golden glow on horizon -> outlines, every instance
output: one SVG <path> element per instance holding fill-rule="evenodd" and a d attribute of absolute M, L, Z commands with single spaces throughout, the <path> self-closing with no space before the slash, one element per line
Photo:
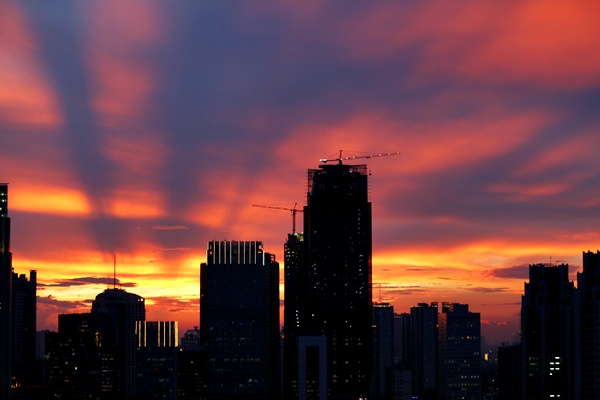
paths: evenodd
<path fill-rule="evenodd" d="M 90 214 L 91 210 L 89 203 L 85 194 L 76 190 L 71 189 L 67 189 L 63 187 L 59 188 L 52 186 L 27 186 L 23 188 L 21 187 L 10 194 L 11 198 L 10 206 L 12 210 L 39 213 L 69 215 L 86 215 Z"/>

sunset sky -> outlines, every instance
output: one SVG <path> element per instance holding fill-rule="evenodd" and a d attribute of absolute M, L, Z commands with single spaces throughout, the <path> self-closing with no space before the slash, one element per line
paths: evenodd
<path fill-rule="evenodd" d="M 572 280 L 581 268 L 581 252 L 600 248 L 600 2 L 585 1 L 466 1 L 446 2 L 414 1 L 96 1 L 4 1 L 0 3 L 0 182 L 8 182 L 15 272 L 38 271 L 38 329 L 56 329 L 58 313 L 87 312 L 94 297 L 112 284 L 114 253 L 121 287 L 146 298 L 148 320 L 179 320 L 181 332 L 198 324 L 199 269 L 209 240 L 260 240 L 283 266 L 283 244 L 293 222 L 288 211 L 256 208 L 253 204 L 289 207 L 305 205 L 307 168 L 318 168 L 320 158 L 336 157 L 341 148 L 347 156 L 400 151 L 401 155 L 356 161 L 368 164 L 373 215 L 373 300 L 391 302 L 399 313 L 420 302 L 445 301 L 468 303 L 471 311 L 481 312 L 483 334 L 490 340 L 512 340 L 518 337 L 521 296 L 531 263 L 569 263 Z"/>

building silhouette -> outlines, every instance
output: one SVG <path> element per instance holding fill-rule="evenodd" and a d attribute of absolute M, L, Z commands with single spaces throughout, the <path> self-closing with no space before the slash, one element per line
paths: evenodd
<path fill-rule="evenodd" d="M 437 388 L 438 361 L 437 344 L 437 329 L 438 307 L 437 303 L 425 304 L 427 303 L 421 303 L 410 308 L 410 328 L 408 364 L 412 372 L 412 383 L 413 395 L 420 399 L 437 399 L 438 395 Z"/>
<path fill-rule="evenodd" d="M 11 307 L 12 333 L 12 365 L 13 387 L 16 392 L 25 391 L 29 387 L 37 383 L 39 379 L 37 370 L 38 364 L 36 361 L 36 294 L 37 272 L 33 270 L 30 272 L 29 279 L 23 274 L 12 273 L 12 303 Z"/>
<path fill-rule="evenodd" d="M 88 313 L 62 314 L 58 316 L 58 332 L 45 332 L 45 381 L 47 398 L 84 399 L 110 399 L 115 398 L 112 392 L 104 391 L 105 372 L 112 370 L 106 364 L 106 355 L 103 351 L 101 328 L 103 323 L 98 316 Z"/>
<path fill-rule="evenodd" d="M 498 400 L 522 400 L 522 360 L 521 343 L 509 345 L 507 343 L 498 349 L 498 367 L 497 371 L 498 391 Z"/>
<path fill-rule="evenodd" d="M 111 399 L 127 399 L 135 394 L 135 357 L 137 345 L 136 330 L 136 321 L 145 321 L 145 301 L 142 297 L 118 288 L 110 288 L 97 295 L 92 304 L 91 315 L 102 321 L 100 329 L 104 364 L 103 383 L 103 392 L 113 393 Z"/>
<path fill-rule="evenodd" d="M 577 399 L 595 399 L 600 398 L 600 250 L 595 253 L 589 251 L 583 253 L 583 271 L 577 273 L 576 320 L 576 325 L 578 328 L 577 345 L 576 377 L 580 380 L 576 386 L 579 390 L 577 394 Z"/>
<path fill-rule="evenodd" d="M 210 241 L 208 245 L 206 263 L 202 263 L 200 273 L 200 332 L 202 345 L 206 348 L 207 363 L 206 367 L 207 397 L 212 400 L 233 400 L 237 399 L 254 400 L 279 399 L 279 266 L 273 255 L 264 252 L 262 242 L 256 241 Z"/>
<path fill-rule="evenodd" d="M 556 265 L 537 264 L 529 266 L 529 282 L 525 283 L 525 291 L 522 297 L 521 325 L 522 333 L 522 349 L 523 399 L 544 399 L 554 397 L 564 399 L 574 399 L 576 382 L 575 375 L 575 336 L 574 313 L 574 283 L 568 279 L 568 264 Z"/>
<path fill-rule="evenodd" d="M 384 400 L 388 399 L 388 387 L 387 382 L 390 378 L 391 371 L 394 364 L 394 308 L 388 303 L 373 303 L 373 368 L 372 389 L 371 398 L 375 400 Z"/>
<path fill-rule="evenodd" d="M 369 395 L 370 390 L 372 355 L 371 265 L 372 242 L 371 233 L 371 204 L 368 198 L 368 179 L 366 165 L 340 165 L 322 165 L 317 169 L 308 169 L 308 183 L 307 204 L 304 208 L 304 238 L 307 245 L 305 278 L 307 283 L 308 296 L 303 305 L 307 321 L 301 329 L 304 336 L 325 336 L 327 340 L 327 361 L 329 396 L 330 400 L 353 399 Z"/>
<path fill-rule="evenodd" d="M 135 394 L 132 398 L 138 400 L 153 399 L 165 399 L 178 400 L 178 340 L 178 323 L 174 321 L 136 321 L 136 333 L 137 345 L 135 357 Z"/>
<path fill-rule="evenodd" d="M 480 314 L 470 312 L 467 304 L 451 303 L 442 305 L 442 312 L 438 314 L 438 372 L 439 400 L 481 399 L 481 341 Z"/>
<path fill-rule="evenodd" d="M 284 283 L 285 287 L 284 296 L 284 335 L 283 358 L 283 387 L 284 399 L 296 399 L 298 387 L 298 337 L 302 336 L 304 327 L 306 323 L 306 309 L 304 305 L 308 298 L 307 282 L 306 249 L 303 233 L 290 233 L 284 246 Z"/>
<path fill-rule="evenodd" d="M 12 334 L 11 321 L 11 307 L 12 297 L 11 293 L 12 279 L 12 255 L 10 251 L 10 219 L 8 216 L 8 184 L 0 184 L 0 399 L 11 399 L 11 338 Z"/>

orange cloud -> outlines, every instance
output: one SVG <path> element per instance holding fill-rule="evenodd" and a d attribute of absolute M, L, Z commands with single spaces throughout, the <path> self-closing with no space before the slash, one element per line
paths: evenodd
<path fill-rule="evenodd" d="M 78 190 L 65 187 L 45 185 L 43 184 L 33 184 L 19 187 L 18 190 L 11 191 L 11 209 L 22 211 L 40 213 L 72 215 L 90 215 L 91 209 L 86 195 Z"/>
<path fill-rule="evenodd" d="M 3 2 L 0 6 L 0 53 L 2 57 L 0 64 L 0 80 L 2 84 L 0 88 L 0 119 L 3 123 L 35 127 L 36 129 L 45 128 L 45 132 L 60 125 L 63 121 L 56 96 L 44 73 L 43 64 L 39 56 L 40 51 L 34 38 L 29 24 L 16 3 Z"/>

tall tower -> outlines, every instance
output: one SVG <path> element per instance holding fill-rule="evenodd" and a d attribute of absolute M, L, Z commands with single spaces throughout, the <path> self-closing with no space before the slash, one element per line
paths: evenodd
<path fill-rule="evenodd" d="M 106 322 L 101 327 L 103 350 L 114 359 L 113 376 L 108 381 L 107 391 L 112 391 L 115 399 L 127 399 L 135 393 L 135 367 L 136 337 L 136 321 L 145 321 L 145 301 L 142 297 L 118 288 L 112 288 L 98 294 L 92 304 L 91 315 Z"/>
<path fill-rule="evenodd" d="M 410 312 L 410 344 L 408 358 L 410 367 L 412 371 L 412 377 L 413 381 L 412 386 L 414 395 L 421 399 L 425 399 L 429 400 L 438 398 L 437 387 L 438 382 L 437 377 L 438 356 L 437 335 L 438 309 L 437 303 L 431 303 L 431 305 L 424 303 L 420 303 L 416 306 L 411 307 Z"/>
<path fill-rule="evenodd" d="M 262 242 L 256 241 L 210 241 L 208 245 L 206 263 L 201 263 L 200 278 L 200 328 L 201 342 L 206 347 L 207 367 L 207 396 L 212 400 L 274 400 L 279 398 L 279 266 L 273 255 L 264 252 Z"/>
<path fill-rule="evenodd" d="M 580 380 L 580 386 L 581 390 L 579 399 L 600 398 L 600 251 L 595 252 L 583 252 L 583 272 L 577 274 L 577 305 L 576 314 L 579 326 L 579 336 L 578 361 L 576 366 Z"/>
<path fill-rule="evenodd" d="M 354 399 L 369 395 L 370 389 L 372 354 L 371 276 L 372 264 L 371 205 L 368 199 L 368 181 L 366 165 L 340 165 L 321 165 L 319 169 L 308 170 L 308 182 L 307 205 L 304 209 L 304 233 L 307 246 L 307 281 L 308 297 L 306 302 L 307 322 L 305 336 L 325 336 L 327 340 L 327 367 L 331 400 Z"/>
<path fill-rule="evenodd" d="M 25 389 L 33 384 L 36 377 L 35 373 L 36 349 L 36 292 L 37 272 L 31 269 L 29 279 L 23 274 L 13 273 L 12 292 L 12 308 L 11 312 L 12 326 L 12 374 L 18 387 Z"/>
<path fill-rule="evenodd" d="M 390 398 L 387 392 L 387 376 L 391 373 L 391 369 L 394 363 L 394 307 L 388 303 L 375 303 L 373 306 L 373 359 L 373 389 L 372 398 L 377 400 Z"/>
<path fill-rule="evenodd" d="M 439 385 L 440 399 L 444 400 L 481 399 L 481 357 L 480 314 L 469 312 L 467 304 L 452 303 L 442 308 L 442 312 L 438 316 Z"/>
<path fill-rule="evenodd" d="M 12 272 L 12 255 L 10 251 L 10 219 L 8 216 L 8 184 L 0 184 L 0 398 L 5 399 L 11 398 L 11 308 L 11 304 L 12 296 L 11 292 Z"/>
<path fill-rule="evenodd" d="M 522 337 L 523 383 L 523 399 L 543 399 L 553 397 L 564 399 L 573 399 L 575 386 L 574 367 L 574 283 L 568 279 L 568 264 L 563 264 L 555 266 L 542 264 L 529 265 L 529 282 L 525 284 L 525 292 L 522 298 L 521 323 Z"/>
<path fill-rule="evenodd" d="M 306 251 L 303 233 L 290 233 L 284 247 L 284 282 L 285 286 L 284 295 L 284 348 L 283 352 L 284 358 L 283 372 L 284 378 L 284 399 L 296 399 L 298 387 L 298 337 L 303 335 L 302 329 L 306 323 L 306 310 L 303 306 L 308 298 L 307 290 L 305 257 Z"/>

